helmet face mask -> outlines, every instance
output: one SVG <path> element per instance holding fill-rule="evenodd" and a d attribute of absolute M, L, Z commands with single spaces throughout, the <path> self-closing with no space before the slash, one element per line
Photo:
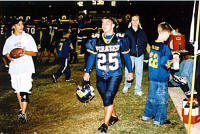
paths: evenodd
<path fill-rule="evenodd" d="M 78 86 L 77 90 L 76 95 L 79 101 L 83 103 L 88 103 L 93 99 L 95 95 L 94 92 L 94 88 L 88 83 L 85 84 L 84 81 L 82 87 L 80 86 Z"/>

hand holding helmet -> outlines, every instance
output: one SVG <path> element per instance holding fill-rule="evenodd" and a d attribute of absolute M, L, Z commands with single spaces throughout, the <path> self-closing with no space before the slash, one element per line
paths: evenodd
<path fill-rule="evenodd" d="M 95 96 L 94 92 L 94 88 L 90 85 L 90 81 L 87 81 L 83 80 L 82 83 L 82 87 L 80 86 L 78 86 L 76 94 L 79 101 L 83 103 L 87 103 L 91 101 L 94 97 Z"/>

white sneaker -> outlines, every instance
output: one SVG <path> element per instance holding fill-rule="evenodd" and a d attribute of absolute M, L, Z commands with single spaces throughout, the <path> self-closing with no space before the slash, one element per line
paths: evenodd
<path fill-rule="evenodd" d="M 182 76 L 178 76 L 174 75 L 173 78 L 174 76 L 174 81 L 183 85 L 187 84 L 188 81 L 187 81 L 186 77 Z"/>
<path fill-rule="evenodd" d="M 187 91 L 186 93 L 185 91 L 185 95 L 191 95 L 191 91 Z M 195 89 L 193 94 L 197 94 L 197 91 Z"/>
<path fill-rule="evenodd" d="M 141 91 L 137 92 L 134 94 L 138 96 L 143 96 L 145 94 Z"/>
<path fill-rule="evenodd" d="M 123 94 L 127 93 L 129 88 L 125 87 L 124 87 L 122 91 L 122 93 L 125 93 Z"/>

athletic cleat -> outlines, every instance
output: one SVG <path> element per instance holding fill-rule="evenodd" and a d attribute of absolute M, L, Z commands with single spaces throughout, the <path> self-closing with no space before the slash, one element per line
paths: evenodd
<path fill-rule="evenodd" d="M 20 114 L 22 114 L 22 110 L 21 108 L 18 112 L 18 116 Z"/>
<path fill-rule="evenodd" d="M 67 80 L 64 80 L 68 82 L 74 80 L 72 79 L 65 79 Z"/>
<path fill-rule="evenodd" d="M 54 74 L 50 77 L 52 77 L 54 83 L 58 82 L 57 81 L 57 80 Z"/>
<path fill-rule="evenodd" d="M 119 120 L 117 116 L 115 117 L 116 116 L 111 116 L 109 123 L 109 126 L 113 125 Z"/>
<path fill-rule="evenodd" d="M 18 115 L 18 119 L 22 124 L 23 122 L 23 124 L 27 122 L 27 118 L 25 113 L 21 113 L 19 114 Z"/>
<path fill-rule="evenodd" d="M 98 131 L 100 131 L 102 133 L 107 133 L 108 127 L 104 122 L 98 129 Z"/>
<path fill-rule="evenodd" d="M 173 77 L 174 81 L 183 85 L 187 84 L 187 82 L 188 82 L 186 78 L 182 76 L 173 75 Z"/>
<path fill-rule="evenodd" d="M 42 60 L 40 60 L 36 61 L 40 64 L 42 63 Z"/>

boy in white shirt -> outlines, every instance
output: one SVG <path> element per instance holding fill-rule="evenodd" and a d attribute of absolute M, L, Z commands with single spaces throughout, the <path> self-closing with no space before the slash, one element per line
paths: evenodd
<path fill-rule="evenodd" d="M 38 52 L 36 44 L 32 36 L 28 34 L 23 31 L 24 27 L 23 20 L 19 19 L 14 19 L 13 22 L 12 28 L 14 29 L 14 33 L 6 40 L 3 50 L 3 55 L 4 55 L 11 61 L 9 67 L 9 73 L 11 77 L 11 83 L 12 87 L 17 95 L 18 100 L 20 107 L 20 111 L 18 115 L 18 119 L 23 123 L 27 121 L 25 112 L 29 101 L 28 96 L 31 92 L 30 93 L 32 86 L 32 73 L 35 73 L 34 62 L 33 64 L 32 56 L 36 56 L 37 52 Z M 10 57 L 10 52 L 15 48 L 23 48 L 23 54 L 21 54 L 19 58 L 15 59 L 14 59 Z"/>

